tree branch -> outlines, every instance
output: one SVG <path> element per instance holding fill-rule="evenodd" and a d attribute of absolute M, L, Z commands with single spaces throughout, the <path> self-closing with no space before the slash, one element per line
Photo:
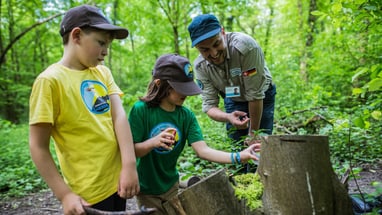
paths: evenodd
<path fill-rule="evenodd" d="M 64 14 L 65 13 L 60 13 L 58 14 L 57 14 L 42 20 L 37 22 L 31 26 L 27 28 L 10 41 L 10 43 L 8 44 L 4 50 L 0 50 L 2 51 L 0 57 L 0 68 L 2 64 L 5 63 L 5 57 L 7 53 L 17 41 L 21 38 L 27 33 L 38 26 L 51 20 L 55 18 Z"/>

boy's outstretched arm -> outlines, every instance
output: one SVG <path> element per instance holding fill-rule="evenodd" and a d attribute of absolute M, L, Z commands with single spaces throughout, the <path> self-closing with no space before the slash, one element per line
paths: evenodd
<path fill-rule="evenodd" d="M 111 108 L 114 128 L 116 136 L 119 146 L 121 154 L 122 166 L 118 188 L 118 194 L 123 198 L 130 198 L 138 194 L 140 190 L 137 171 L 136 166 L 136 160 L 133 141 L 130 126 L 128 122 L 127 117 L 120 98 L 118 94 L 110 94 Z"/>
<path fill-rule="evenodd" d="M 226 164 L 232 163 L 232 159 L 237 162 L 237 155 L 235 151 L 234 156 L 229 152 L 226 152 L 214 149 L 210 147 L 203 141 L 199 141 L 191 144 L 192 147 L 196 154 L 199 158 L 213 162 L 219 163 Z M 258 158 L 255 154 L 255 152 L 259 152 L 261 147 L 261 144 L 256 143 L 239 152 L 240 163 L 245 163 L 252 159 L 253 160 L 258 160 Z"/>
<path fill-rule="evenodd" d="M 50 152 L 49 148 L 52 125 L 49 123 L 40 123 L 38 124 L 30 125 L 30 131 L 29 142 L 31 157 L 36 166 L 37 169 L 42 177 L 62 204 L 63 208 L 64 214 L 86 214 L 82 206 L 83 205 L 90 205 L 82 199 L 82 198 L 71 191 L 71 190 L 64 181 L 56 167 L 55 163 Z"/>

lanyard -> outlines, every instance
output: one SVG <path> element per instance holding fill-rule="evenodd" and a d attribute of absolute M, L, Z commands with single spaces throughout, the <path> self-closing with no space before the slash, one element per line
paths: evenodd
<path fill-rule="evenodd" d="M 233 82 L 231 78 L 231 76 L 229 70 L 229 65 L 228 61 L 230 60 L 229 51 L 229 43 L 227 37 L 227 35 L 224 35 L 225 42 L 227 43 L 226 49 L 225 52 L 226 50 L 226 55 L 227 55 L 225 60 L 224 61 L 224 68 L 226 75 L 228 81 L 230 86 L 233 86 Z"/>
<path fill-rule="evenodd" d="M 231 78 L 231 75 L 230 75 L 228 63 L 229 59 L 226 59 L 224 62 L 224 68 L 226 75 L 228 81 L 230 86 L 233 86 L 233 82 Z M 227 52 L 228 54 L 228 49 Z"/>

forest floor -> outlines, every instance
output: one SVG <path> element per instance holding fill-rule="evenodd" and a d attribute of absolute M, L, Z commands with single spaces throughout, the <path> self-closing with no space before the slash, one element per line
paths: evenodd
<path fill-rule="evenodd" d="M 36 193 L 33 193 L 21 198 L 3 199 L 0 200 L 0 214 L 3 215 L 62 215 L 62 210 L 61 206 L 59 202 L 55 197 L 50 190 L 47 190 Z M 372 186 L 372 182 L 378 182 L 382 183 L 382 160 L 377 163 L 372 165 L 362 165 L 361 167 L 362 169 L 357 179 L 352 178 L 348 180 L 348 185 L 349 194 L 358 193 L 360 192 L 370 194 L 375 191 L 375 187 Z M 127 200 L 127 211 L 137 211 L 138 209 L 135 198 Z"/>

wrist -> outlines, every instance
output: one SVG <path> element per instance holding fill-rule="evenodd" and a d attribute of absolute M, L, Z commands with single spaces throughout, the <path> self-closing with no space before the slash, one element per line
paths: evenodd
<path fill-rule="evenodd" d="M 224 118 L 223 118 L 225 122 L 231 123 L 231 119 L 232 113 L 225 113 L 224 117 L 225 116 Z"/>
<path fill-rule="evenodd" d="M 254 137 L 255 135 L 254 130 L 253 129 L 249 129 L 248 136 L 250 137 Z"/>

